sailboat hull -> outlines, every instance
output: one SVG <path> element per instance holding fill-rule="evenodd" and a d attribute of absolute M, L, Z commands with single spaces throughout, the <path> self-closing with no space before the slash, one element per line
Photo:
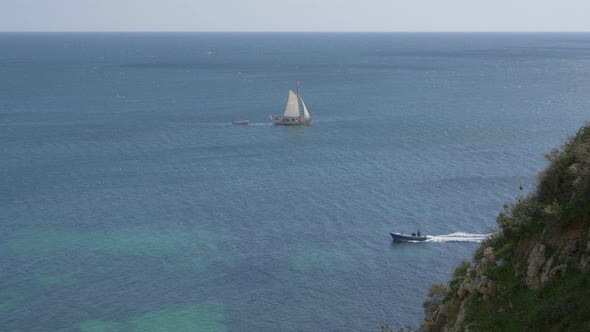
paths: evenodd
<path fill-rule="evenodd" d="M 310 125 L 312 120 L 311 118 L 307 119 L 302 119 L 298 117 L 279 117 L 271 115 L 269 115 L 274 125 L 298 126 L 305 125 Z"/>

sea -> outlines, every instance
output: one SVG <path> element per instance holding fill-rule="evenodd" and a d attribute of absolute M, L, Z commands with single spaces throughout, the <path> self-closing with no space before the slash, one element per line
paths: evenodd
<path fill-rule="evenodd" d="M 423 318 L 422 305 L 432 284 L 448 282 L 457 264 L 470 259 L 482 240 L 498 229 L 495 219 L 505 206 L 533 192 L 540 172 L 548 165 L 544 156 L 565 143 L 590 117 L 590 33 L 0 33 L 0 331 L 378 331 L 382 322 L 394 327 L 418 326 Z M 297 88 L 314 120 L 309 127 L 272 126 L 268 114 L 283 114 L 289 90 Z M 418 232 L 431 237 L 424 243 L 393 243 L 389 232 Z M 250 120 L 250 125 L 231 125 L 233 120 Z"/>

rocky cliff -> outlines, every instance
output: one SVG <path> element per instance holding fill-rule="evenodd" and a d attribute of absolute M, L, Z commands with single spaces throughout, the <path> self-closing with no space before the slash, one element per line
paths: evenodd
<path fill-rule="evenodd" d="M 586 125 L 560 149 L 555 150 L 547 156 L 550 165 L 539 176 L 539 182 L 535 192 L 511 205 L 507 205 L 497 219 L 499 230 L 481 245 L 470 262 L 465 261 L 457 269 L 448 285 L 434 285 L 429 293 L 430 299 L 424 305 L 426 316 L 420 330 L 433 331 L 590 331 L 590 218 L 590 125 Z"/>

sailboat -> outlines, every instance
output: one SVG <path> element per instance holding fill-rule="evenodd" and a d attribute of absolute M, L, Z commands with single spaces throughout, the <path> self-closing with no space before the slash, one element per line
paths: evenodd
<path fill-rule="evenodd" d="M 293 92 L 290 88 L 289 91 L 289 95 L 287 105 L 285 111 L 282 116 L 270 115 L 273 124 L 278 125 L 310 125 L 312 119 L 309 113 L 303 100 L 298 92 L 299 82 L 297 82 L 297 92 Z"/>

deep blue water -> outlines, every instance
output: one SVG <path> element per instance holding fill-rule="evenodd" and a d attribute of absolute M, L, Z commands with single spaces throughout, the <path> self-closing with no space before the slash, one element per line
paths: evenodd
<path fill-rule="evenodd" d="M 430 284 L 447 281 L 459 261 L 469 259 L 479 243 L 468 240 L 496 229 L 495 218 L 504 204 L 534 189 L 537 173 L 546 166 L 543 155 L 561 144 L 590 118 L 590 34 L 19 34 L 3 33 L 0 42 L 0 331 L 376 331 L 380 321 L 397 326 L 419 324 Z M 314 119 L 311 127 L 291 128 L 269 125 L 268 113 L 283 113 L 289 88 L 302 81 L 301 93 Z M 443 236 L 429 243 L 392 244 L 389 231 L 413 232 L 419 228 L 428 235 L 460 234 L 457 242 Z M 231 120 L 250 119 L 250 126 L 231 126 Z"/>

